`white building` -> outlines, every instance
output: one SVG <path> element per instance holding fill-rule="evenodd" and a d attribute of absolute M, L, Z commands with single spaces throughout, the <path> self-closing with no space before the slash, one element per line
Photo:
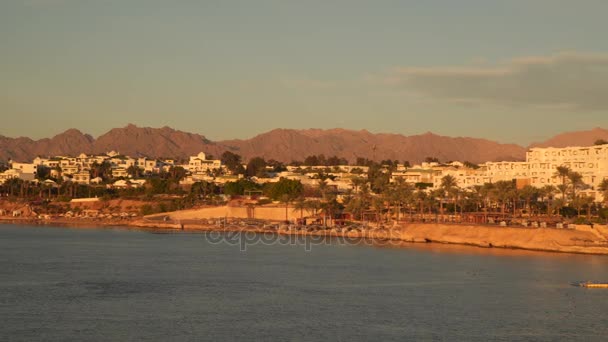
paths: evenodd
<path fill-rule="evenodd" d="M 191 156 L 187 165 L 184 166 L 184 168 L 192 173 L 197 173 L 209 171 L 222 168 L 221 160 L 207 160 L 205 153 L 201 152 L 196 156 Z"/>
<path fill-rule="evenodd" d="M 9 169 L 1 173 L 0 174 L 0 184 L 2 184 L 8 180 L 10 179 L 17 178 L 21 178 L 21 171 L 14 169 Z"/>
<path fill-rule="evenodd" d="M 37 172 L 37 165 L 33 163 L 25 163 L 11 162 L 11 168 L 17 170 L 21 171 L 22 173 L 29 174 L 34 174 L 34 176 Z"/>
<path fill-rule="evenodd" d="M 72 181 L 76 183 L 89 185 L 88 184 L 90 183 L 90 175 L 88 171 L 81 171 L 73 174 L 73 176 Z"/>
<path fill-rule="evenodd" d="M 143 157 L 142 158 L 138 158 L 136 164 L 139 168 L 144 170 L 145 173 L 159 173 L 162 168 L 163 168 L 164 164 L 164 163 L 154 159 L 150 159 Z"/>

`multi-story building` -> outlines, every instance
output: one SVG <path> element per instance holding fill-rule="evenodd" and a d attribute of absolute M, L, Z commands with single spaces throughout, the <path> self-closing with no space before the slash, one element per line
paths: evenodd
<path fill-rule="evenodd" d="M 503 180 L 517 180 L 521 184 L 528 184 L 538 188 L 548 185 L 558 186 L 562 181 L 556 172 L 558 166 L 565 166 L 582 175 L 582 181 L 589 187 L 581 192 L 600 201 L 602 197 L 598 187 L 603 180 L 608 178 L 608 145 L 554 148 L 532 148 L 526 153 L 526 162 L 486 162 L 487 174 L 492 182 Z"/>
<path fill-rule="evenodd" d="M 220 169 L 222 167 L 221 160 L 207 160 L 205 153 L 201 152 L 196 156 L 191 156 L 187 165 L 183 168 L 193 173 L 197 173 L 204 172 L 216 169 Z"/>
<path fill-rule="evenodd" d="M 72 177 L 73 182 L 81 184 L 89 184 L 90 182 L 90 173 L 87 171 L 81 171 L 73 174 L 73 179 Z"/>

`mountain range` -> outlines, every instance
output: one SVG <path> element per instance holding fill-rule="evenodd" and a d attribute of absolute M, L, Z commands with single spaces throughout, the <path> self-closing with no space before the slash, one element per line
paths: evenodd
<path fill-rule="evenodd" d="M 51 138 L 36 140 L 24 137 L 11 138 L 0 135 L 0 160 L 30 161 L 37 156 L 71 155 L 101 153 L 113 150 L 131 156 L 182 158 L 202 152 L 218 157 L 226 150 L 241 155 L 244 161 L 256 156 L 287 162 L 294 160 L 303 160 L 306 156 L 322 154 L 329 157 L 334 155 L 345 158 L 352 162 L 359 157 L 380 160 L 390 159 L 402 161 L 419 162 L 428 157 L 435 157 L 442 161 L 458 160 L 474 162 L 524 160 L 528 147 L 558 147 L 590 145 L 599 139 L 608 140 L 608 130 L 603 128 L 559 134 L 543 142 L 538 142 L 526 147 L 514 144 L 503 144 L 490 140 L 477 138 L 440 136 L 429 132 L 419 135 L 406 136 L 398 134 L 372 133 L 366 130 L 326 129 L 277 129 L 243 140 L 212 141 L 199 134 L 185 132 L 166 127 L 158 128 L 140 127 L 130 124 L 122 128 L 115 128 L 96 138 L 75 129 L 70 129 Z"/>

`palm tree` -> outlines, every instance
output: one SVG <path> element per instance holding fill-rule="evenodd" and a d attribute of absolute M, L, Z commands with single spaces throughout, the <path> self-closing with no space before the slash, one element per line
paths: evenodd
<path fill-rule="evenodd" d="M 443 192 L 441 197 L 440 208 L 440 212 L 442 216 L 443 214 L 443 199 L 446 195 L 451 197 L 453 198 L 457 189 L 457 182 L 455 178 L 451 175 L 446 175 L 441 179 L 441 183 L 440 188 Z"/>
<path fill-rule="evenodd" d="M 329 189 L 326 181 L 321 179 L 319 179 L 318 184 L 318 189 L 323 199 L 327 199 L 327 197 L 329 193 Z"/>
<path fill-rule="evenodd" d="M 127 173 L 133 178 L 137 178 L 141 177 L 142 171 L 142 169 L 135 165 L 132 165 L 127 168 Z"/>
<path fill-rule="evenodd" d="M 572 203 L 577 210 L 577 216 L 580 216 L 581 210 L 586 207 L 587 209 L 587 216 L 588 220 L 590 218 L 591 206 L 594 202 L 594 198 L 589 196 L 580 196 L 576 198 L 575 198 Z"/>
<path fill-rule="evenodd" d="M 413 195 L 415 200 L 418 204 L 418 206 L 420 210 L 421 220 L 424 216 L 424 212 L 425 204 L 428 202 L 429 198 L 428 194 L 423 190 L 421 189 L 417 189 Z"/>
<path fill-rule="evenodd" d="M 501 212 L 504 216 L 507 204 L 515 197 L 515 189 L 513 181 L 499 181 L 495 183 L 495 187 L 493 192 L 493 196 L 496 201 L 501 205 Z"/>
<path fill-rule="evenodd" d="M 296 210 L 300 210 L 300 219 L 302 222 L 303 218 L 303 214 L 304 210 L 309 208 L 308 203 L 309 202 L 305 201 L 304 197 L 300 197 L 295 201 L 294 205 L 294 209 Z"/>
<path fill-rule="evenodd" d="M 371 202 L 371 195 L 370 191 L 369 184 L 365 182 L 363 182 L 358 192 L 352 195 L 345 203 L 345 211 L 351 213 L 355 219 L 362 219 L 363 213 L 364 210 L 368 209 Z"/>
<path fill-rule="evenodd" d="M 397 220 L 399 220 L 402 206 L 407 203 L 411 201 L 413 194 L 413 186 L 405 181 L 403 178 L 397 178 L 394 183 L 390 183 L 383 193 L 389 204 L 389 213 L 391 205 L 395 205 L 398 206 L 397 216 Z"/>
<path fill-rule="evenodd" d="M 568 174 L 568 178 L 571 184 L 572 188 L 572 198 L 575 199 L 576 197 L 576 190 L 584 184 L 583 181 L 583 177 L 580 173 L 576 172 L 571 172 Z"/>
<path fill-rule="evenodd" d="M 608 178 L 605 179 L 604 178 L 598 187 L 599 190 L 602 191 L 603 198 L 605 203 L 608 203 Z"/>
<path fill-rule="evenodd" d="M 288 194 L 285 194 L 281 196 L 280 201 L 284 203 L 285 203 L 285 222 L 289 222 L 288 217 L 288 213 L 289 203 L 290 203 L 292 199 Z"/>
<path fill-rule="evenodd" d="M 528 210 L 528 214 L 531 215 L 532 212 L 531 207 L 531 202 L 533 199 L 537 199 L 539 196 L 539 189 L 529 185 L 525 185 L 522 189 L 520 189 L 518 193 L 519 197 L 525 201 L 525 209 Z"/>
<path fill-rule="evenodd" d="M 354 191 L 356 194 L 363 184 L 367 183 L 367 179 L 362 177 L 356 176 L 358 177 L 353 177 L 351 181 L 353 185 L 354 189 Z"/>
<path fill-rule="evenodd" d="M 381 221 L 382 217 L 382 212 L 384 208 L 385 200 L 381 197 L 377 196 L 379 197 L 374 197 L 372 201 L 372 207 L 374 210 L 376 214 L 375 216 L 378 223 Z"/>
<path fill-rule="evenodd" d="M 443 205 L 442 207 L 443 199 L 445 192 L 441 189 L 436 189 L 432 191 L 431 191 L 429 196 L 431 200 L 430 203 L 429 208 L 430 213 L 437 202 L 439 203 L 439 213 L 443 213 Z M 440 217 L 436 214 L 436 221 L 439 221 Z"/>
<path fill-rule="evenodd" d="M 590 196 L 585 196 L 581 199 L 583 200 L 584 207 L 586 207 L 587 213 L 587 219 L 590 220 L 591 218 L 591 210 L 593 205 L 594 205 L 595 200 L 596 199 Z"/>
<path fill-rule="evenodd" d="M 547 185 L 540 189 L 540 193 L 542 198 L 546 205 L 547 209 L 547 215 L 551 216 L 554 203 L 555 205 L 553 196 L 558 190 L 557 188 L 551 185 Z"/>
<path fill-rule="evenodd" d="M 555 171 L 554 176 L 561 178 L 561 182 L 562 188 L 561 186 L 560 190 L 562 193 L 562 198 L 566 198 L 565 196 L 568 176 L 570 175 L 571 171 L 571 169 L 567 166 L 558 166 Z"/>
<path fill-rule="evenodd" d="M 316 216 L 318 212 L 321 208 L 322 206 L 320 201 L 318 200 L 308 200 L 307 202 L 306 200 L 307 207 L 313 211 L 313 216 Z"/>
<path fill-rule="evenodd" d="M 325 202 L 321 203 L 321 209 L 323 210 L 325 218 L 329 217 L 330 226 L 332 224 L 334 215 L 338 210 L 339 208 L 339 204 L 336 199 L 335 196 L 330 196 Z M 325 219 L 325 225 L 327 225 L 327 221 Z"/>

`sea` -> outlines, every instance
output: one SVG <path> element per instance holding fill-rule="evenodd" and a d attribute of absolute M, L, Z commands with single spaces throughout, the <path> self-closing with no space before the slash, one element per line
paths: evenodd
<path fill-rule="evenodd" d="M 75 228 L 46 226 L 0 225 L 0 341 L 396 341 L 608 341 L 608 289 L 589 289 L 572 286 L 573 282 L 588 280 L 608 280 L 608 256 L 579 255 L 434 244 L 415 244 L 265 236 L 140 230 L 121 227 L 101 228 Z"/>

